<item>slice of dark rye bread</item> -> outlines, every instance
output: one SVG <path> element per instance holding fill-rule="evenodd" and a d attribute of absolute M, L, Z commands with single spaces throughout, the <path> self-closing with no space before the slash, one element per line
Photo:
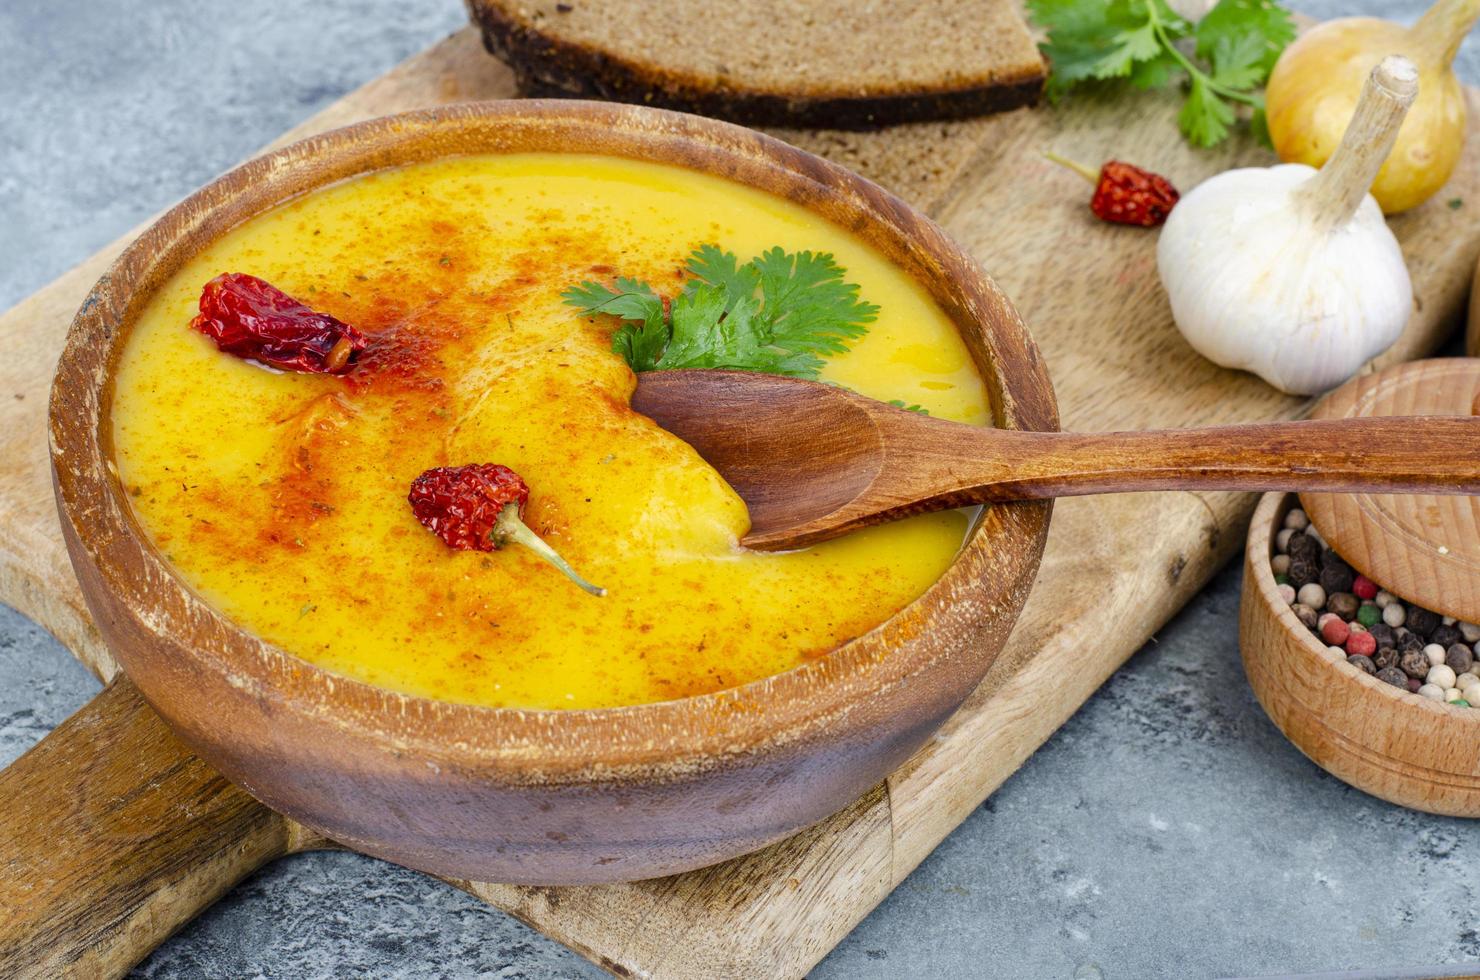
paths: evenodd
<path fill-rule="evenodd" d="M 647 0 L 465 0 L 489 50 L 511 66 L 525 95 L 581 97 L 650 104 L 753 124 L 859 129 L 912 121 L 960 118 L 1019 107 L 1038 101 L 1047 70 L 1015 0 Z"/>

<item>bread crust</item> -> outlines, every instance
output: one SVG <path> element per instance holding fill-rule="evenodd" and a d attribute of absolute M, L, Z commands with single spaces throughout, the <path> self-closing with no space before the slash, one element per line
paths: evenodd
<path fill-rule="evenodd" d="M 497 0 L 465 0 L 471 17 L 481 30 L 485 48 L 512 67 L 520 90 L 526 96 L 584 98 L 652 105 L 754 125 L 866 130 L 900 123 L 965 118 L 1037 104 L 1042 94 L 1047 71 L 1042 62 L 1003 77 L 984 78 L 965 85 L 930 90 L 869 92 L 856 95 L 821 91 L 815 93 L 770 91 L 751 87 L 721 88 L 704 79 L 655 65 L 628 59 L 545 32 L 510 15 Z"/>

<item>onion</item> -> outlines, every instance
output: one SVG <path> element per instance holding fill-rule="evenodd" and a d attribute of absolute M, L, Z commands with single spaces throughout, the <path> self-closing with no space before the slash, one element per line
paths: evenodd
<path fill-rule="evenodd" d="M 1451 67 L 1462 40 L 1480 15 L 1480 0 L 1440 0 L 1411 28 L 1377 18 L 1349 18 L 1330 21 L 1311 29 L 1285 50 L 1267 82 L 1266 103 L 1270 133 L 1280 160 L 1320 167 L 1331 157 L 1353 115 L 1362 86 L 1373 68 L 1387 55 L 1404 54 L 1419 67 L 1420 93 L 1370 191 L 1386 214 L 1412 209 L 1437 193 L 1451 175 L 1463 150 L 1466 116 L 1464 92 Z"/>

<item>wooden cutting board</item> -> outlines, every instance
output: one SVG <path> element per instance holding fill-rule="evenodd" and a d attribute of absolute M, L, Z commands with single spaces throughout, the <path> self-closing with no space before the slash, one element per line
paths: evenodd
<path fill-rule="evenodd" d="M 1038 584 L 1009 646 L 972 698 L 913 759 L 856 804 L 806 832 L 747 858 L 672 878 L 602 887 L 536 888 L 453 881 L 622 976 L 800 977 L 879 902 L 1237 550 L 1254 499 L 1245 495 L 1170 493 L 1067 500 L 1058 506 Z M 1271 158 L 1243 141 L 1216 151 L 1191 150 L 1176 133 L 1174 95 L 1124 92 L 981 120 L 906 126 L 882 133 L 778 133 L 890 186 L 932 215 L 969 249 L 1016 303 L 1047 358 L 1066 428 L 1102 429 L 1205 424 L 1297 416 L 1308 406 L 1249 377 L 1218 369 L 1194 354 L 1176 333 L 1155 275 L 1155 233 L 1100 224 L 1087 213 L 1088 185 L 1040 158 L 1046 148 L 1090 164 L 1121 156 L 1168 174 L 1184 191 L 1215 171 Z M 51 904 L 30 949 L 12 954 L 11 971 L 115 976 L 256 867 L 287 852 L 328 844 L 259 805 L 182 751 L 124 678 L 0 776 L 0 862 L 26 862 L 27 902 Z M 0 572 L 0 598 L 41 622 L 105 681 L 117 671 L 88 619 L 63 549 L 50 491 L 44 421 L 48 385 L 69 319 L 124 242 L 118 242 L 0 317 Z M 1393 221 L 1415 279 L 1417 310 L 1407 332 L 1383 363 L 1427 354 L 1457 325 L 1480 246 L 1480 138 L 1473 137 L 1452 185 L 1422 209 Z M 512 78 L 465 29 L 333 105 L 278 142 L 368 117 L 447 101 L 512 96 Z M 78 733 L 128 744 L 136 764 L 127 772 L 81 772 L 59 736 Z"/>

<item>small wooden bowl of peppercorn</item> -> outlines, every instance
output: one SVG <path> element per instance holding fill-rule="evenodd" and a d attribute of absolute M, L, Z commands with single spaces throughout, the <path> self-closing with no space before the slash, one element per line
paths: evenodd
<path fill-rule="evenodd" d="M 1354 787 L 1399 805 L 1448 816 L 1480 817 L 1480 547 L 1478 498 L 1400 497 L 1392 495 L 1270 493 L 1257 507 L 1247 538 L 1240 629 L 1242 657 L 1252 690 L 1275 724 L 1312 761 Z M 1453 358 L 1400 365 L 1350 381 L 1319 404 L 1314 417 L 1469 414 L 1480 387 L 1480 360 Z"/>

